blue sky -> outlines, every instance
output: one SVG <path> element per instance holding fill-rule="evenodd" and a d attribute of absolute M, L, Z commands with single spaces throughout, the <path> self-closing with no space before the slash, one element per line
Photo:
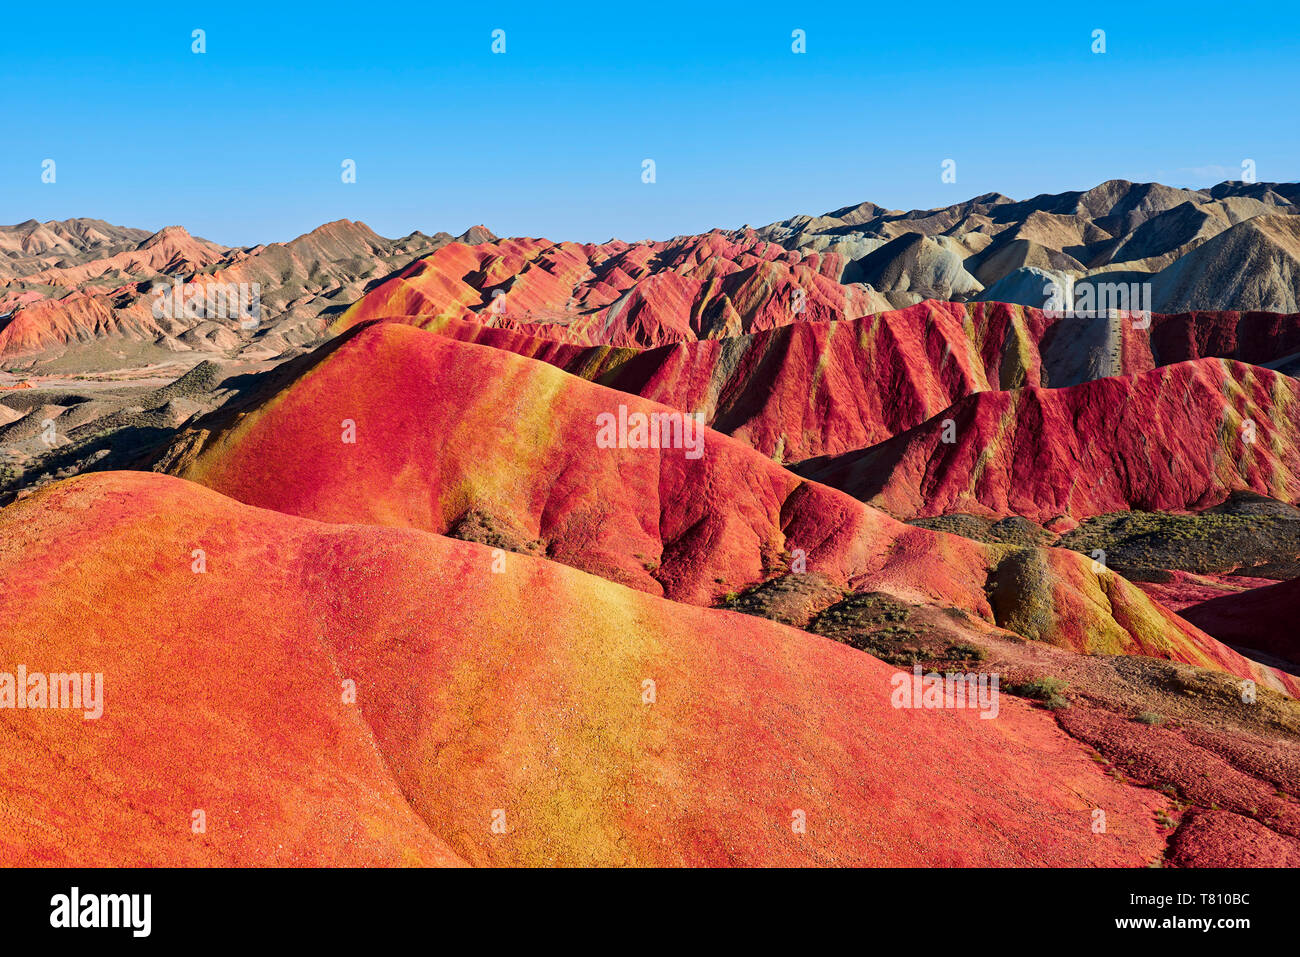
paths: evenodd
<path fill-rule="evenodd" d="M 1300 180 L 1300 6 L 1288 3 L 1064 4 L 601 4 L 154 4 L 9 4 L 0 23 L 0 57 L 8 138 L 0 159 L 0 222 L 90 216 L 153 230 L 172 223 L 228 245 L 285 240 L 335 218 L 361 219 L 388 236 L 486 225 L 498 233 L 590 241 L 652 238 L 823 212 L 866 199 L 900 209 L 939 206 L 993 190 L 1018 198 L 1091 186 L 1110 177 L 1198 186 L 1238 177 L 1243 159 L 1254 159 L 1260 180 Z M 192 54 L 192 29 L 205 29 L 207 53 Z M 357 183 L 341 183 L 342 160 L 357 162 Z M 791 52 L 791 31 L 806 30 L 807 53 Z M 506 30 L 506 53 L 492 54 L 492 30 Z M 956 183 L 940 182 L 943 160 L 956 160 Z M 44 159 L 56 160 L 56 183 L 40 182 Z M 1092 53 L 1092 30 L 1106 30 L 1106 53 Z M 641 182 L 645 158 L 656 163 L 656 183 Z"/>

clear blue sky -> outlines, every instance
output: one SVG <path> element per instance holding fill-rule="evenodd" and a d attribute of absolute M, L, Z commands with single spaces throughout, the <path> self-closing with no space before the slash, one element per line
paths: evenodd
<path fill-rule="evenodd" d="M 0 153 L 0 222 L 90 216 L 148 229 L 176 223 L 212 240 L 239 245 L 288 239 L 330 219 L 361 219 L 386 236 L 485 224 L 498 233 L 590 241 L 654 238 L 823 212 L 866 199 L 900 209 L 941 205 L 993 190 L 1018 198 L 1094 185 L 1110 177 L 1200 186 L 1239 176 L 1243 158 L 1256 160 L 1259 180 L 1300 180 L 1300 6 L 1294 3 L 874 4 L 536 3 L 291 4 L 7 3 L 0 26 L 6 145 Z M 807 54 L 791 53 L 791 30 L 806 30 Z M 191 53 L 191 30 L 206 30 L 207 53 Z M 506 30 L 506 54 L 491 53 L 491 30 Z M 957 183 L 940 182 L 941 162 L 957 161 Z M 41 184 L 41 162 L 57 162 L 57 183 Z M 342 184 L 340 163 L 357 162 L 357 183 Z M 1093 54 L 1091 32 L 1106 29 L 1107 53 Z M 656 160 L 657 183 L 640 181 L 644 158 Z"/>

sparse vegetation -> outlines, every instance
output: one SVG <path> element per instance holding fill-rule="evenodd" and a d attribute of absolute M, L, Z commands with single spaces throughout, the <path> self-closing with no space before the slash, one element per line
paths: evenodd
<path fill-rule="evenodd" d="M 1209 511 L 1193 515 L 1133 511 L 1091 517 L 1059 540 L 1059 545 L 1090 555 L 1095 548 L 1106 551 L 1109 568 L 1133 580 L 1150 580 L 1171 569 L 1201 574 L 1218 574 L 1250 569 L 1262 577 L 1300 577 L 1300 520 L 1280 514 L 1228 514 Z"/>
<path fill-rule="evenodd" d="M 1067 683 L 1055 677 L 1047 676 L 1026 681 L 1008 683 L 1005 687 L 1008 692 L 1017 696 L 1045 700 L 1055 694 L 1059 694 L 1069 687 Z"/>
<path fill-rule="evenodd" d="M 456 520 L 448 530 L 448 537 L 479 543 L 490 547 L 527 555 L 540 555 L 545 553 L 545 542 L 531 538 L 507 522 L 480 509 L 469 509 Z"/>
<path fill-rule="evenodd" d="M 1133 511 L 1118 512 L 1087 518 L 1076 529 L 1059 537 L 1028 519 L 1016 516 L 998 520 L 960 513 L 911 520 L 909 524 L 954 534 L 986 543 L 1027 546 L 1054 545 L 1090 555 L 1098 548 L 1106 552 L 1108 567 L 1133 581 L 1162 580 L 1171 569 L 1201 574 L 1222 574 L 1246 570 L 1260 577 L 1281 578 L 1300 577 L 1300 517 L 1290 505 L 1240 492 L 1226 504 L 1197 514 Z"/>
<path fill-rule="evenodd" d="M 946 532 L 988 543 L 1029 546 L 1051 544 L 1057 536 L 1031 520 L 1018 516 L 997 520 L 961 513 L 914 519 L 909 524 L 934 530 Z"/>
<path fill-rule="evenodd" d="M 723 598 L 723 604 L 733 610 L 801 628 L 806 627 L 813 616 L 841 597 L 842 589 L 820 573 L 786 573 L 770 579 L 740 593 L 730 592 Z"/>
<path fill-rule="evenodd" d="M 968 662 L 982 659 L 983 650 L 971 645 L 953 643 L 949 633 L 922 620 L 916 609 L 882 592 L 865 592 L 851 595 L 825 609 L 810 622 L 809 630 L 857 648 L 898 667 L 909 668 L 918 663 L 939 665 L 944 662 Z"/>
<path fill-rule="evenodd" d="M 1005 685 L 1004 689 L 1011 695 L 1041 701 L 1049 710 L 1060 710 L 1069 707 L 1069 702 L 1063 694 L 1068 687 L 1067 683 L 1055 677 L 1047 676 L 1020 682 L 1012 682 Z"/>

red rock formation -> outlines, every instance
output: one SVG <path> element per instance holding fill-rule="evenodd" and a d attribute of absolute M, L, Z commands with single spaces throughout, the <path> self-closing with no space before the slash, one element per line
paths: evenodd
<path fill-rule="evenodd" d="M 570 342 L 651 347 L 673 342 L 741 334 L 804 321 L 820 321 L 868 314 L 888 306 L 886 301 L 858 286 L 843 286 L 837 281 L 844 265 L 834 254 L 802 253 L 757 240 L 731 240 L 717 232 L 665 242 L 584 245 L 536 239 L 502 240 L 477 246 L 449 245 L 373 289 L 331 327 L 339 332 L 371 318 L 416 314 L 427 319 L 470 319 Z"/>
<path fill-rule="evenodd" d="M 1063 389 L 1028 389 L 973 394 L 916 427 L 869 449 L 805 463 L 800 472 L 904 518 L 961 512 L 994 517 L 1021 515 L 1043 524 L 1064 515 L 1076 519 L 1127 509 L 1186 511 L 1220 504 L 1233 490 L 1250 489 L 1288 502 L 1300 496 L 1300 428 L 1295 418 L 1300 386 L 1291 378 L 1257 367 L 1216 358 L 1170 365 L 1138 376 L 1105 378 Z"/>
<path fill-rule="evenodd" d="M 1266 672 L 1191 628 L 1115 574 L 1096 575 L 1084 555 L 1060 549 L 1007 549 L 904 525 L 838 491 L 802 480 L 733 439 L 703 429 L 697 457 L 690 448 L 599 447 L 600 415 L 672 415 L 673 410 L 584 381 L 540 362 L 388 322 L 366 326 L 322 353 L 318 362 L 218 434 L 195 432 L 180 442 L 172 470 L 243 502 L 319 520 L 411 527 L 443 534 L 475 516 L 524 549 L 637 589 L 699 605 L 784 572 L 800 548 L 808 567 L 843 587 L 893 592 L 907 600 L 950 606 L 1032 637 L 1085 652 L 1149 654 L 1211 667 L 1298 689 L 1295 679 Z"/>
<path fill-rule="evenodd" d="M 24 583 L 0 592 L 4 658 L 35 671 L 103 674 L 103 716 L 88 722 L 79 711 L 0 709 L 0 797 L 6 810 L 0 848 L 9 863 L 79 865 L 203 864 L 796 865 L 1141 865 L 1159 855 L 1164 843 L 1152 819 L 1161 796 L 1112 779 L 1040 711 L 1004 695 L 995 721 L 972 709 L 893 707 L 895 669 L 851 648 L 761 619 L 673 604 L 542 559 L 512 554 L 497 573 L 488 547 L 403 529 L 325 525 L 244 506 L 190 483 L 148 473 L 103 473 L 58 484 L 0 513 L 0 579 Z M 1107 810 L 1107 831 L 1099 837 L 1088 825 L 1097 806 Z M 196 808 L 205 812 L 203 833 L 191 829 Z"/>

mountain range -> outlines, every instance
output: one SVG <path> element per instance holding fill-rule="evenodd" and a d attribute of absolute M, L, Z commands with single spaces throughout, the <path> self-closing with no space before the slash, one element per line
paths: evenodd
<path fill-rule="evenodd" d="M 425 259 L 454 240 L 446 232 L 385 240 L 361 223 L 338 220 L 288 242 L 233 249 L 196 238 L 177 225 L 152 234 L 85 218 L 0 228 L 0 367 L 83 370 L 166 361 L 175 350 L 270 359 L 322 339 L 325 325 L 380 278 L 408 267 L 380 296 L 367 296 L 370 310 L 470 317 L 487 311 L 501 322 L 577 327 L 585 338 L 641 346 L 762 331 L 796 320 L 848 319 L 930 300 L 1048 305 L 1051 284 L 1150 286 L 1132 300 L 1155 312 L 1226 311 L 1300 312 L 1294 292 L 1300 282 L 1300 190 L 1292 183 L 1225 183 L 1206 191 L 1116 181 L 1086 191 L 1044 195 L 1020 202 L 992 193 L 941 209 L 902 212 L 866 202 L 819 216 L 798 216 L 756 229 L 748 227 L 658 242 L 583 244 L 536 239 L 499 241 L 484 227 L 471 228 L 436 262 Z M 230 321 L 156 321 L 147 307 L 155 281 L 259 283 L 266 320 L 251 332 Z M 606 320 L 622 330 L 622 340 L 595 333 Z"/>
<path fill-rule="evenodd" d="M 81 218 L 0 229 L 0 654 L 26 673 L 102 675 L 103 715 L 2 706 L 1 848 L 7 861 L 40 865 L 491 865 L 1300 866 L 1300 643 L 1287 625 L 1300 580 L 1300 274 L 1300 185 L 1227 183 L 1205 191 L 1112 181 L 1089 190 L 1016 201 L 994 193 L 938 210 L 898 212 L 868 203 L 772 224 L 648 242 L 572 243 L 471 231 L 387 239 L 342 220 L 283 244 L 228 248 L 172 227 L 153 233 Z M 256 314 L 157 308 L 171 290 L 256 287 Z M 1136 291 L 1128 300 L 1060 301 L 1087 288 Z"/>

